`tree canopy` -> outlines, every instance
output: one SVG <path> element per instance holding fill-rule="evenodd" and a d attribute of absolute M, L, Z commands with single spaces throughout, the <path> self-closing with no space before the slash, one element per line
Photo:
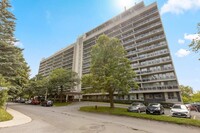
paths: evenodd
<path fill-rule="evenodd" d="M 198 23 L 197 26 L 197 37 L 193 39 L 190 45 L 189 45 L 192 49 L 194 52 L 199 52 L 200 50 L 200 23 Z"/>
<path fill-rule="evenodd" d="M 12 86 L 10 88 L 8 93 L 14 97 L 15 97 L 22 92 L 28 82 L 29 76 L 29 68 L 24 58 L 22 53 L 22 49 L 15 46 L 13 45 L 16 41 L 15 36 L 14 38 L 15 24 L 15 16 L 8 10 L 11 6 L 8 1 L 9 0 L 2 0 L 0 3 L 0 73 L 5 79 L 5 80 L 9 81 Z"/>
<path fill-rule="evenodd" d="M 101 35 L 97 40 L 97 44 L 92 47 L 91 54 L 90 74 L 83 75 L 82 79 L 83 87 L 87 87 L 87 92 L 94 92 L 107 93 L 109 94 L 110 106 L 112 109 L 114 106 L 113 98 L 114 96 L 114 92 L 122 93 L 126 93 L 132 88 L 138 88 L 137 84 L 134 80 L 134 79 L 136 75 L 134 71 L 132 69 L 130 65 L 130 61 L 125 57 L 126 53 L 126 52 L 122 45 L 121 44 L 119 39 L 114 38 L 110 38 L 105 35 Z"/>

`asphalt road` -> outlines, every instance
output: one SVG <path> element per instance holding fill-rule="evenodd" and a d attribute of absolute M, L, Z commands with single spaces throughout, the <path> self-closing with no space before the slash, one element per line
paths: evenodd
<path fill-rule="evenodd" d="M 45 107 L 30 105 L 18 104 L 14 104 L 8 105 L 12 108 L 27 115 L 32 118 L 32 122 L 23 125 L 7 128 L 0 128 L 0 133 L 200 133 L 200 128 L 179 125 L 160 122 L 139 119 L 127 117 L 99 114 L 82 112 L 78 111 L 80 106 L 91 105 L 102 105 L 101 103 L 80 102 L 82 103 L 73 103 L 72 105 L 63 107 Z M 109 104 L 104 104 L 105 106 Z"/>

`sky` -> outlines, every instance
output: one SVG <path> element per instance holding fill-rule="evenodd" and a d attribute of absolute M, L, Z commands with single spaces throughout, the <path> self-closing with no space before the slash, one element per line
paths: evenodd
<path fill-rule="evenodd" d="M 42 58 L 49 57 L 57 51 L 75 42 L 78 37 L 79 36 L 103 23 L 124 11 L 124 7 L 128 8 L 141 1 L 142 0 L 10 0 L 12 7 L 10 10 L 15 16 L 17 18 L 15 36 L 19 41 L 15 45 L 24 49 L 24 56 L 31 70 L 31 77 L 35 76 L 38 72 L 40 62 Z M 192 52 L 188 46 L 193 38 L 198 37 L 197 32 L 197 23 L 200 22 L 200 0 L 144 0 L 145 5 L 148 5 L 154 2 L 157 2 L 169 46 L 176 72 L 179 84 L 192 87 L 195 91 L 200 90 L 200 59 L 200 54 Z"/>

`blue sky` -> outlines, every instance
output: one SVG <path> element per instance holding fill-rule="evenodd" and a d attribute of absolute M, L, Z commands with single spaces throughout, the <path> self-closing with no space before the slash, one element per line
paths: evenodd
<path fill-rule="evenodd" d="M 130 7 L 140 0 L 11 0 L 12 8 L 11 10 L 17 18 L 16 23 L 16 30 L 15 34 L 16 38 L 20 40 L 16 45 L 25 49 L 23 54 L 31 69 L 31 78 L 38 73 L 39 63 L 43 57 L 47 57 L 59 50 L 73 43 L 77 38 L 79 36 L 120 13 L 124 10 L 124 6 Z M 195 90 L 200 90 L 200 61 L 197 59 L 200 58 L 200 54 L 191 52 L 188 46 L 192 38 L 194 38 L 197 31 L 196 26 L 199 21 L 200 23 L 200 0 L 157 0 L 157 1 L 169 45 L 179 83 L 185 85 L 191 86 Z M 156 1 L 156 0 L 144 0 L 145 5 L 148 5 Z"/>

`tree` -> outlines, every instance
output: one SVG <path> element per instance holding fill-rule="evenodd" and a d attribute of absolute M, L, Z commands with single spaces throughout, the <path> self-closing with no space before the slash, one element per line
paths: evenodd
<path fill-rule="evenodd" d="M 199 52 L 200 48 L 200 24 L 199 22 L 197 26 L 197 30 L 198 34 L 197 32 L 198 37 L 194 38 L 190 45 L 188 46 L 191 47 L 194 52 Z"/>
<path fill-rule="evenodd" d="M 3 89 L 0 89 L 0 107 L 4 106 L 5 103 L 7 99 L 7 90 Z M 0 87 L 8 87 L 9 85 L 9 83 L 5 80 L 1 74 L 0 75 Z"/>
<path fill-rule="evenodd" d="M 9 90 L 9 94 L 15 97 L 19 95 L 23 92 L 23 90 L 28 82 L 29 74 L 29 68 L 24 58 L 22 52 L 24 50 L 14 46 L 14 44 L 16 40 L 14 36 L 15 26 L 15 19 L 14 15 L 10 12 L 8 10 L 11 6 L 8 1 L 9 0 L 2 0 L 0 3 L 0 73 L 6 80 L 10 82 L 12 86 Z"/>
<path fill-rule="evenodd" d="M 48 81 L 50 87 L 56 89 L 56 92 L 59 92 L 60 100 L 61 103 L 63 100 L 63 92 L 65 92 L 73 90 L 75 86 L 77 86 L 80 82 L 80 80 L 77 73 L 72 71 L 60 68 L 61 69 L 57 69 L 53 70 L 49 77 L 49 83 Z"/>
<path fill-rule="evenodd" d="M 178 87 L 180 88 L 183 101 L 185 103 L 191 102 L 193 93 L 193 89 L 189 86 L 185 86 L 181 85 Z"/>
<path fill-rule="evenodd" d="M 30 79 L 28 84 L 24 91 L 24 93 L 27 97 L 29 100 L 31 97 L 38 96 L 44 96 L 42 95 L 46 94 L 48 87 L 47 89 L 48 83 L 48 77 L 44 77 L 40 75 L 36 75 L 36 76 Z"/>
<path fill-rule="evenodd" d="M 122 93 L 126 93 L 132 88 L 138 88 L 137 84 L 134 80 L 134 79 L 136 75 L 134 71 L 132 69 L 130 65 L 130 61 L 125 57 L 126 53 L 126 52 L 118 39 L 114 38 L 110 38 L 105 35 L 101 35 L 97 40 L 97 44 L 92 47 L 91 56 L 91 61 L 90 74 L 83 75 L 82 79 L 83 87 L 90 87 L 86 90 L 89 92 L 93 92 L 108 93 L 109 95 L 110 107 L 114 109 L 114 103 L 113 99 L 114 95 L 114 92 Z"/>
<path fill-rule="evenodd" d="M 198 91 L 196 92 L 192 95 L 192 102 L 200 102 L 200 91 Z"/>

